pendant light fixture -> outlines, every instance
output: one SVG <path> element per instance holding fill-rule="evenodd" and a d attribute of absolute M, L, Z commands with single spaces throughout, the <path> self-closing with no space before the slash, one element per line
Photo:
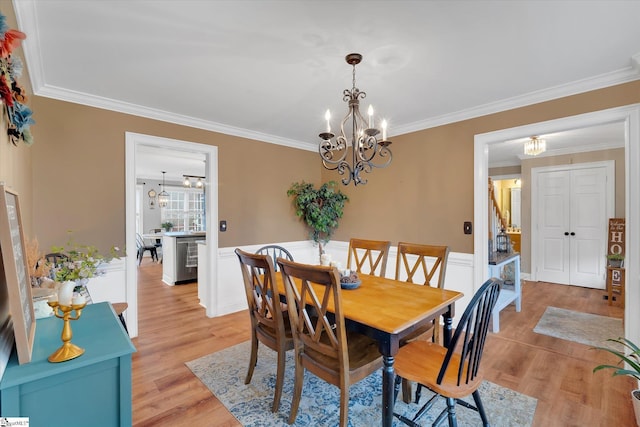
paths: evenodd
<path fill-rule="evenodd" d="M 162 190 L 158 195 L 158 203 L 160 207 L 166 207 L 168 204 L 169 199 L 169 195 L 165 190 L 165 171 L 162 171 L 163 177 Z"/>
<path fill-rule="evenodd" d="M 347 114 L 342 120 L 340 127 L 340 134 L 336 137 L 331 131 L 331 115 L 328 109 L 325 115 L 327 126 L 326 131 L 320 134 L 319 152 L 324 167 L 329 170 L 337 170 L 339 174 L 347 176 L 341 180 L 345 186 L 353 181 L 354 185 L 366 184 L 367 180 L 360 176 L 361 172 L 370 173 L 374 168 L 383 168 L 389 165 L 392 159 L 392 154 L 389 148 L 391 141 L 387 141 L 387 123 L 385 119 L 380 122 L 381 131 L 375 126 L 373 109 L 370 105 L 367 112 L 368 120 L 363 117 L 359 109 L 359 100 L 366 97 L 366 93 L 356 88 L 355 75 L 355 66 L 361 62 L 363 56 L 353 52 L 345 57 L 347 63 L 353 67 L 352 76 L 352 90 L 345 89 L 343 93 L 343 100 L 348 103 L 349 110 Z M 350 163 L 346 158 L 350 151 L 351 155 Z M 378 161 L 374 162 L 376 156 Z"/>

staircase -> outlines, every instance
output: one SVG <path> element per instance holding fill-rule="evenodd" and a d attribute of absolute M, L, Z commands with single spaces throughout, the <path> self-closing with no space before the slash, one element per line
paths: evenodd
<path fill-rule="evenodd" d="M 503 229 L 507 230 L 507 222 L 501 211 L 497 201 L 492 180 L 490 177 L 488 181 L 489 207 L 489 213 L 488 218 L 489 222 L 488 233 L 489 242 L 491 243 L 491 251 L 495 250 L 495 236 Z"/>

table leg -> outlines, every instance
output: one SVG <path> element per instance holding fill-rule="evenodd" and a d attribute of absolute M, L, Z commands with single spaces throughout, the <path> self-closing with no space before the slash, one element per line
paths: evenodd
<path fill-rule="evenodd" d="M 452 336 L 452 327 L 453 307 L 449 305 L 449 310 L 444 313 L 443 316 L 444 323 L 443 328 L 443 345 L 447 348 Z"/>
<path fill-rule="evenodd" d="M 382 423 L 383 427 L 391 427 L 393 422 L 394 394 L 394 379 L 395 375 L 394 370 L 394 357 L 385 355 L 383 358 L 382 381 Z"/>

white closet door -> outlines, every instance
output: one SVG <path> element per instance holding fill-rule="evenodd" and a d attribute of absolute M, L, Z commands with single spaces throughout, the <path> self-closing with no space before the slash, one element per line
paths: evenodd
<path fill-rule="evenodd" d="M 611 177 L 614 173 L 606 166 L 600 167 L 577 167 L 572 169 L 543 171 L 536 173 L 536 205 L 537 228 L 533 223 L 532 232 L 537 233 L 535 246 L 537 265 L 537 280 L 602 289 L 605 288 L 605 263 L 607 223 L 609 217 L 613 215 L 613 195 Z"/>

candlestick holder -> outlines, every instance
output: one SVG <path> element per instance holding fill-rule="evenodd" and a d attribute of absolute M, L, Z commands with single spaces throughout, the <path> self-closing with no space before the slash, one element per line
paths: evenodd
<path fill-rule="evenodd" d="M 53 310 L 56 317 L 64 320 L 61 338 L 64 344 L 47 358 L 49 362 L 56 363 L 67 361 L 78 357 L 86 351 L 83 348 L 79 347 L 71 342 L 72 332 L 70 321 L 79 319 L 81 315 L 82 310 L 86 305 L 86 303 L 79 304 L 63 305 L 60 304 L 56 301 L 49 301 L 48 304 Z M 75 311 L 75 317 L 71 316 L 71 311 Z"/>

